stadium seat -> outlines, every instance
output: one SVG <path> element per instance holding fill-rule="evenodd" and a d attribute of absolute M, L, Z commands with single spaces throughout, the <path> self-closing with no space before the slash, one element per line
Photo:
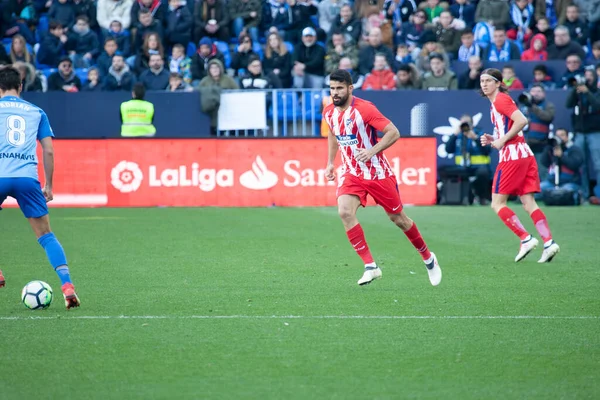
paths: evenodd
<path fill-rule="evenodd" d="M 49 28 L 49 20 L 48 15 L 44 14 L 39 17 L 37 28 L 37 31 L 39 31 L 41 36 L 47 32 L 48 32 Z"/>
<path fill-rule="evenodd" d="M 82 85 L 86 83 L 87 81 L 87 77 L 88 69 L 86 68 L 76 68 L 75 70 L 75 74 L 78 76 L 81 81 Z"/>
<path fill-rule="evenodd" d="M 323 91 L 315 91 L 313 92 L 306 92 L 304 97 L 304 101 L 303 108 L 304 112 L 305 120 L 309 121 L 313 119 L 313 114 L 316 121 L 321 121 L 322 117 L 321 109 L 323 96 Z"/>
<path fill-rule="evenodd" d="M 58 71 L 58 69 L 56 68 L 43 68 L 45 69 L 40 69 L 40 70 L 45 77 L 47 78 L 53 73 Z"/>
<path fill-rule="evenodd" d="M 190 57 L 191 57 L 196 53 L 197 49 L 196 45 L 192 42 L 189 42 L 187 48 L 187 56 Z"/>
<path fill-rule="evenodd" d="M 253 51 L 258 54 L 261 60 L 264 58 L 263 49 L 260 43 L 253 43 Z"/>
<path fill-rule="evenodd" d="M 300 113 L 298 102 L 298 94 L 294 91 L 276 91 L 277 105 L 277 117 L 278 121 L 284 121 L 284 114 L 287 115 L 287 121 L 290 122 L 293 120 L 294 116 L 299 117 Z M 268 112 L 268 117 L 273 118 L 274 114 L 273 105 L 270 106 Z"/>
<path fill-rule="evenodd" d="M 286 41 L 287 42 L 284 42 L 288 50 L 288 52 L 293 53 L 294 49 L 294 45 L 290 42 Z"/>
<path fill-rule="evenodd" d="M 225 68 L 230 68 L 231 60 L 231 56 L 228 44 L 224 42 L 218 41 L 213 42 L 216 46 L 219 52 L 223 54 L 225 62 Z"/>
<path fill-rule="evenodd" d="M 12 41 L 12 39 L 10 38 L 3 38 L 2 41 L 3 45 L 10 45 Z"/>

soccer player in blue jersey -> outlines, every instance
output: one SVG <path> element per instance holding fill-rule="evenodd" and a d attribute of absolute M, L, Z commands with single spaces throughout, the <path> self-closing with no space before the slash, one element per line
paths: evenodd
<path fill-rule="evenodd" d="M 51 140 L 54 136 L 45 112 L 36 106 L 19 98 L 22 86 L 19 72 L 11 66 L 0 70 L 0 208 L 7 196 L 15 197 L 21 210 L 31 225 L 39 243 L 44 249 L 48 259 L 60 279 L 67 309 L 80 306 L 80 301 L 72 284 L 66 257 L 63 248 L 50 229 L 47 202 L 52 200 L 52 182 L 54 166 L 53 144 Z M 42 189 L 38 180 L 36 147 L 39 139 L 43 152 L 43 163 L 45 174 L 45 185 Z M 0 270 L 0 287 L 5 286 L 5 280 Z"/>

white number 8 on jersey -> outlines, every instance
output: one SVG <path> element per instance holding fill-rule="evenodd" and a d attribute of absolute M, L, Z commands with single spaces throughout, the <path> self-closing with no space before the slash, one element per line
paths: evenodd
<path fill-rule="evenodd" d="M 9 144 L 15 147 L 18 147 L 24 145 L 26 137 L 25 126 L 25 120 L 23 117 L 16 115 L 12 115 L 7 118 L 6 123 L 7 127 L 6 138 Z"/>

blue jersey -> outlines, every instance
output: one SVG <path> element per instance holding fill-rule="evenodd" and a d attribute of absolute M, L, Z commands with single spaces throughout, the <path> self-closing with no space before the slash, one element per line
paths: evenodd
<path fill-rule="evenodd" d="M 46 113 L 38 107 L 17 97 L 7 96 L 0 99 L 0 178 L 26 177 L 38 180 L 38 171 L 37 166 L 38 162 L 36 153 L 37 141 L 47 137 L 54 137 Z"/>

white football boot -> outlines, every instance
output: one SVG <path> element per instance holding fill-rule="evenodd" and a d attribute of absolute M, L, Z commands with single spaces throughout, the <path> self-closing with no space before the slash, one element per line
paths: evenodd
<path fill-rule="evenodd" d="M 382 273 L 379 267 L 366 267 L 363 276 L 357 281 L 358 285 L 363 286 L 361 285 L 366 285 L 377 279 L 379 279 L 382 277 Z"/>
<path fill-rule="evenodd" d="M 434 287 L 440 284 L 442 277 L 442 272 L 436 256 L 432 251 L 431 254 L 431 260 L 429 263 L 425 263 L 429 278 L 430 282 Z"/>
<path fill-rule="evenodd" d="M 551 262 L 554 257 L 560 252 L 560 248 L 557 243 L 552 240 L 549 246 L 544 246 L 544 248 L 541 257 L 538 261 L 538 263 L 542 263 Z"/>
<path fill-rule="evenodd" d="M 518 262 L 524 259 L 530 252 L 536 248 L 538 244 L 538 240 L 532 236 L 531 235 L 526 239 L 521 241 L 519 252 L 515 258 L 515 262 Z"/>

